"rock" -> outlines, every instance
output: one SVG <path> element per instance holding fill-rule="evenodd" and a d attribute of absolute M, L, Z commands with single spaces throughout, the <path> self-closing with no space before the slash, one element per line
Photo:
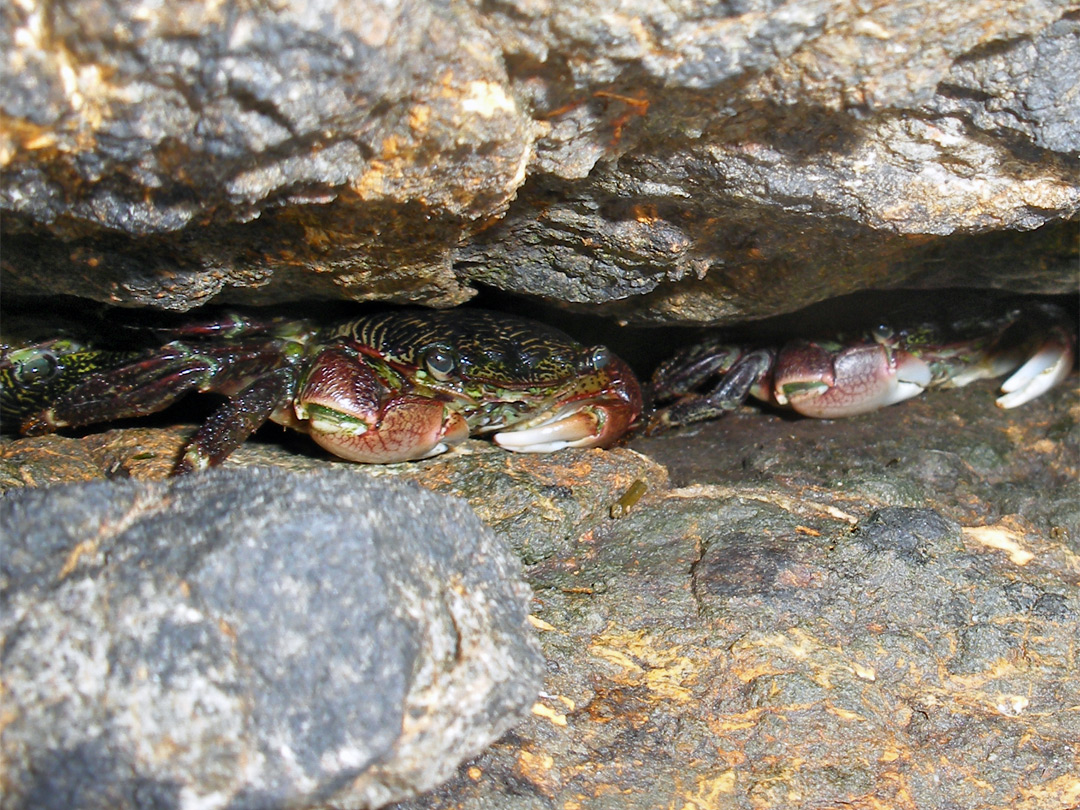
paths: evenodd
<path fill-rule="evenodd" d="M 301 476 L 266 469 L 221 471 L 166 483 L 102 482 L 9 493 L 0 503 L 4 533 L 3 626 L 5 808 L 167 808 L 374 807 L 428 790 L 521 719 L 535 698 L 542 666 L 526 616 L 529 590 L 519 579 L 518 565 L 464 504 L 403 483 L 366 481 L 337 471 Z"/>
<path fill-rule="evenodd" d="M 676 488 L 653 493 L 626 516 L 592 528 L 578 542 L 527 571 L 536 592 L 533 611 L 549 666 L 542 699 L 527 722 L 468 764 L 434 795 L 404 802 L 397 810 L 514 810 L 575 805 L 646 810 L 659 807 L 721 808 L 950 807 L 959 810 L 1062 810 L 1076 806 L 1080 793 L 1075 645 L 1080 633 L 1080 547 L 1077 403 L 1075 384 L 1008 414 L 995 407 L 989 385 L 932 394 L 866 416 L 832 421 L 787 419 L 746 410 L 718 421 L 631 443 L 633 448 L 669 465 Z M 926 475 L 928 456 L 947 457 L 951 485 Z"/>
<path fill-rule="evenodd" d="M 229 11 L 183 2 L 145 6 L 74 0 L 59 6 L 32 2 L 7 9 L 0 35 L 7 66 L 0 105 L 7 124 L 0 151 L 4 252 L 0 265 L 6 293 L 65 293 L 120 304 L 185 309 L 210 301 L 265 303 L 322 297 L 454 305 L 483 285 L 575 304 L 604 305 L 606 313 L 633 321 L 726 323 L 783 312 L 861 288 L 965 285 L 1050 293 L 1074 291 L 1080 189 L 1075 182 L 1078 111 L 1072 79 L 1080 68 L 1076 20 L 1068 4 L 987 1 L 942 9 L 937 3 L 764 2 L 681 10 L 644 1 L 445 3 L 414 1 L 391 10 L 379 3 L 299 0 Z"/>
<path fill-rule="evenodd" d="M 227 469 L 271 466 L 298 472 L 322 472 L 332 463 L 341 474 L 364 479 L 396 479 L 466 500 L 480 519 L 506 541 L 526 567 L 559 554 L 570 555 L 579 535 L 610 519 L 612 507 L 637 481 L 653 494 L 667 489 L 667 469 L 627 449 L 568 449 L 555 454 L 513 454 L 496 448 L 488 441 L 470 440 L 447 454 L 423 461 L 386 465 L 360 465 L 325 457 L 303 436 L 289 447 L 247 442 L 224 463 Z M 129 428 L 95 433 L 77 439 L 55 435 L 0 442 L 0 491 L 114 477 L 165 480 L 194 430 L 187 428 Z"/>
<path fill-rule="evenodd" d="M 1080 553 L 1080 406 L 1075 375 L 1046 395 L 1020 408 L 1004 410 L 994 406 L 995 385 L 989 381 L 954 390 L 928 392 L 907 402 L 855 418 L 831 420 L 796 419 L 782 413 L 765 416 L 749 408 L 716 421 L 671 434 L 635 440 L 633 448 L 668 468 L 674 486 L 708 484 L 781 490 L 791 498 L 810 493 L 828 493 L 830 503 L 846 512 L 927 506 L 963 526 L 1023 515 L 1024 527 L 1015 530 L 1055 536 L 1074 554 Z M 911 538 L 904 543 L 916 554 L 920 544 Z"/>
<path fill-rule="evenodd" d="M 544 560 L 561 559 L 575 554 L 581 536 L 610 522 L 614 505 L 636 484 L 652 495 L 668 489 L 666 469 L 646 457 L 626 449 L 568 449 L 551 454 L 514 454 L 475 442 L 484 449 L 414 464 L 359 467 L 358 474 L 398 477 L 416 482 L 422 486 L 465 499 L 484 523 L 505 539 L 528 570 Z"/>
<path fill-rule="evenodd" d="M 1 106 L 11 122 L 3 150 L 5 233 L 15 254 L 5 271 L 16 287 L 67 292 L 107 300 L 186 310 L 232 287 L 274 287 L 259 299 L 346 296 L 455 304 L 470 295 L 449 271 L 450 250 L 467 227 L 503 211 L 520 184 L 530 147 L 532 123 L 509 93 L 499 52 L 469 6 L 418 2 L 392 8 L 377 2 L 286 3 L 273 10 L 221 10 L 185 2 L 146 6 L 77 0 L 61 10 L 25 6 L 7 11 L 1 36 L 7 63 Z M 50 261 L 61 261 L 61 274 L 47 269 Z"/>

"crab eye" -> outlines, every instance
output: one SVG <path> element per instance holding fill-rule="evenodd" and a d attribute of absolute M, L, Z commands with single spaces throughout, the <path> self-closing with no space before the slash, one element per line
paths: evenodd
<path fill-rule="evenodd" d="M 21 384 L 30 384 L 51 378 L 58 371 L 58 365 L 54 356 L 46 352 L 41 352 L 29 359 L 20 361 L 16 364 L 15 374 Z"/>
<path fill-rule="evenodd" d="M 612 356 L 610 350 L 603 346 L 597 346 L 592 349 L 589 358 L 589 364 L 591 368 L 598 370 L 605 368 L 610 364 Z"/>
<path fill-rule="evenodd" d="M 894 336 L 895 333 L 892 327 L 886 323 L 881 323 L 874 327 L 871 331 L 872 336 L 875 341 L 881 343 L 891 340 Z"/>
<path fill-rule="evenodd" d="M 441 381 L 446 381 L 458 367 L 458 356 L 453 350 L 446 346 L 438 345 L 430 348 L 426 351 L 424 358 L 425 367 L 434 379 Z"/>

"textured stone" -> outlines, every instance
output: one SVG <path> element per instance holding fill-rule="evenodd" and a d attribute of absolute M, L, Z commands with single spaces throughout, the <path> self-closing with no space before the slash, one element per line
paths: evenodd
<path fill-rule="evenodd" d="M 1075 3 L 1057 0 L 1016 4 L 995 0 L 941 6 L 929 0 L 897 0 L 868 7 L 850 0 L 758 0 L 701 7 L 632 2 L 536 0 L 495 4 L 409 2 L 402 5 L 305 0 L 228 11 L 187 2 L 98 4 L 91 0 L 15 5 L 4 10 L 5 81 L 0 86 L 4 285 L 9 293 L 63 292 L 115 303 L 184 309 L 212 300 L 257 303 L 331 297 L 444 305 L 463 302 L 480 284 L 563 302 L 605 306 L 608 314 L 637 321 L 730 322 L 787 311 L 857 289 L 909 286 L 989 286 L 1019 291 L 1070 292 L 1075 288 L 1078 112 L 1073 78 L 1080 69 Z"/>
<path fill-rule="evenodd" d="M 164 483 L 108 482 L 11 493 L 0 502 L 4 538 L 3 627 L 5 808 L 267 808 L 331 803 L 342 808 L 371 808 L 429 789 L 519 720 L 535 698 L 542 666 L 526 617 L 529 589 L 518 579 L 518 564 L 463 503 L 405 484 L 364 480 L 339 472 L 301 476 L 270 470 L 231 470 Z"/>
<path fill-rule="evenodd" d="M 626 516 L 583 532 L 576 545 L 528 570 L 537 595 L 534 612 L 550 665 L 540 706 L 526 724 L 463 768 L 452 782 L 400 810 L 533 810 L 569 804 L 589 808 L 786 808 L 854 807 L 1063 810 L 1080 802 L 1080 725 L 1075 640 L 1080 632 L 1078 395 L 1073 384 L 1009 414 L 995 407 L 990 386 L 933 394 L 862 417 L 832 421 L 787 419 L 749 410 L 631 445 L 669 466 L 676 489 L 654 492 Z M 925 475 L 929 456 L 947 460 L 951 481 Z"/>

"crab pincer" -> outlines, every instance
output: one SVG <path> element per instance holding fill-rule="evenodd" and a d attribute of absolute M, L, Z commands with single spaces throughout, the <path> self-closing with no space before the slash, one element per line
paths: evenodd
<path fill-rule="evenodd" d="M 341 345 L 324 349 L 316 356 L 293 405 L 295 415 L 315 442 L 337 456 L 352 461 L 368 463 L 388 463 L 425 458 L 439 454 L 468 437 L 469 429 L 464 419 L 439 399 L 414 393 L 405 377 L 385 368 L 382 374 L 377 373 L 378 366 L 367 362 L 360 347 Z"/>

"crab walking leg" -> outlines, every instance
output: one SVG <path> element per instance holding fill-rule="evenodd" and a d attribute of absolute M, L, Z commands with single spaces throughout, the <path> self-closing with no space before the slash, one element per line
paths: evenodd
<path fill-rule="evenodd" d="M 291 368 L 283 368 L 262 377 L 234 396 L 212 413 L 188 445 L 173 472 L 174 475 L 183 475 L 220 464 L 268 419 L 281 402 L 291 399 L 297 384 L 296 372 Z"/>
<path fill-rule="evenodd" d="M 37 435 L 51 432 L 62 427 L 77 427 L 114 419 L 144 416 L 164 409 L 191 391 L 200 389 L 212 375 L 215 368 L 213 361 L 200 356 L 191 357 L 178 354 L 144 359 L 112 371 L 96 373 L 60 396 L 52 405 L 24 421 L 22 431 L 26 435 Z"/>
<path fill-rule="evenodd" d="M 651 383 L 653 396 L 658 399 L 670 399 L 692 393 L 711 378 L 727 375 L 748 352 L 745 347 L 724 343 L 719 340 L 712 340 L 693 345 L 682 350 L 660 365 L 654 373 Z M 737 379 L 729 383 L 738 386 Z"/>
<path fill-rule="evenodd" d="M 762 384 L 773 364 L 775 354 L 770 350 L 762 349 L 748 353 L 736 360 L 712 391 L 704 395 L 690 395 L 658 411 L 649 425 L 649 433 L 673 426 L 684 425 L 716 418 L 739 407 L 756 387 Z"/>
<path fill-rule="evenodd" d="M 63 427 L 77 427 L 117 419 L 143 416 L 161 411 L 190 392 L 220 390 L 216 387 L 224 371 L 233 379 L 244 380 L 267 372 L 276 357 L 274 341 L 262 341 L 247 345 L 198 349 L 177 341 L 124 365 L 108 370 L 96 372 L 67 390 L 48 407 L 26 419 L 21 427 L 25 436 L 47 433 Z"/>

